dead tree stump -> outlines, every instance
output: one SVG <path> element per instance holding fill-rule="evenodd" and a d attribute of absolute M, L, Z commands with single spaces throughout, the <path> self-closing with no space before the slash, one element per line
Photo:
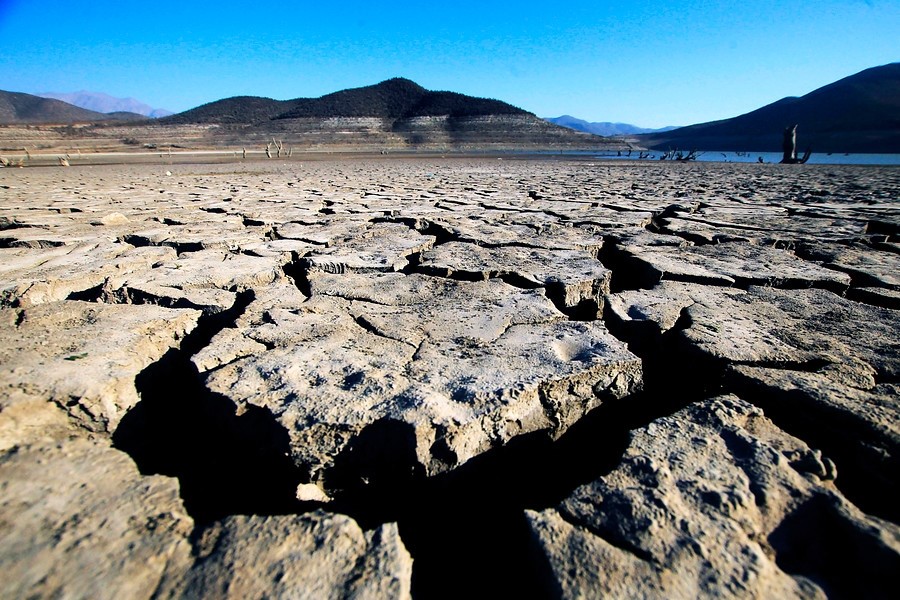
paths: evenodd
<path fill-rule="evenodd" d="M 798 125 L 794 124 L 785 128 L 783 134 L 783 155 L 782 164 L 803 164 L 807 162 L 811 154 L 811 148 L 807 148 L 802 158 L 797 158 L 796 147 L 796 130 Z"/>

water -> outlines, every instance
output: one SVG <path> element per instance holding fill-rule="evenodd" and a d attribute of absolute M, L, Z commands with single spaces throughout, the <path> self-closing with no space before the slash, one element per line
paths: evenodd
<path fill-rule="evenodd" d="M 900 154 L 869 154 L 857 153 L 853 154 L 835 153 L 830 154 L 813 152 L 807 164 L 841 164 L 864 165 L 900 165 Z M 779 163 L 782 158 L 782 152 L 732 152 L 710 151 L 697 151 L 696 162 L 723 162 L 746 163 L 758 163 L 761 156 L 763 163 Z M 598 159 L 639 160 L 639 152 L 633 151 L 629 157 L 624 153 L 618 157 L 616 153 L 594 155 Z M 643 159 L 658 161 L 663 152 L 659 151 L 649 151 L 651 158 Z"/>

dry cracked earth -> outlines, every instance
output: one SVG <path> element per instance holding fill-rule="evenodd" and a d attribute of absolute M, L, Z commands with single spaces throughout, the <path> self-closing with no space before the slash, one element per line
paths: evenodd
<path fill-rule="evenodd" d="M 900 350 L 900 168 L 681 164 L 459 158 L 440 160 L 370 159 L 212 165 L 134 165 L 0 170 L 0 596 L 6 598 L 399 598 L 410 597 L 895 598 L 900 561 L 898 470 Z"/>

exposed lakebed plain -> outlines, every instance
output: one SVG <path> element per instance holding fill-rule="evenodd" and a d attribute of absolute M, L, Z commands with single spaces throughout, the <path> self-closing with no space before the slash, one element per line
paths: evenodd
<path fill-rule="evenodd" d="M 548 597 L 893 597 L 900 558 L 898 459 L 900 440 L 900 167 L 603 162 L 508 157 L 502 158 L 359 158 L 190 164 L 101 165 L 0 170 L 0 591 L 2 597 L 420 597 L 506 595 Z"/>

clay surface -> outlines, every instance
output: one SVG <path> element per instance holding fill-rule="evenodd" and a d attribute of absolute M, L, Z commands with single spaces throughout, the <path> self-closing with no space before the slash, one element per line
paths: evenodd
<path fill-rule="evenodd" d="M 419 158 L 329 156 L 191 164 L 174 160 L 105 166 L 72 156 L 69 167 L 0 169 L 0 589 L 3 598 L 434 597 L 893 597 L 900 557 L 898 464 L 900 173 L 895 167 L 629 162 L 519 156 Z"/>

